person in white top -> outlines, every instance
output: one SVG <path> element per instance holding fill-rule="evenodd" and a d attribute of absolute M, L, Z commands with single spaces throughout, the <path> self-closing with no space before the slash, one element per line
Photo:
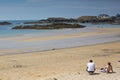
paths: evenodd
<path fill-rule="evenodd" d="M 95 71 L 95 62 L 94 64 L 93 60 L 89 60 L 89 63 L 87 63 L 87 69 L 86 69 L 89 74 L 93 74 Z"/>

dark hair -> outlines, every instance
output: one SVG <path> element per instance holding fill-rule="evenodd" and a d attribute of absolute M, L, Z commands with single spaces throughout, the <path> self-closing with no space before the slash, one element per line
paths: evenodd
<path fill-rule="evenodd" d="M 108 65 L 111 65 L 110 61 L 109 63 L 108 61 Z"/>
<path fill-rule="evenodd" d="M 89 60 L 89 62 L 93 62 L 93 60 Z"/>

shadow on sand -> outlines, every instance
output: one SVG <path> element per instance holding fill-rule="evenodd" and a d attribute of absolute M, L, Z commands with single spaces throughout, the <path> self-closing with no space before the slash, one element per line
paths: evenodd
<path fill-rule="evenodd" d="M 111 72 L 107 74 L 113 74 L 117 72 Z"/>
<path fill-rule="evenodd" d="M 99 75 L 101 73 L 89 73 L 89 75 Z"/>

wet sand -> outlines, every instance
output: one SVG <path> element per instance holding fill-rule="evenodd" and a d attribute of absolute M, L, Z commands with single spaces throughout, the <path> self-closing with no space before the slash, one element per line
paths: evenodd
<path fill-rule="evenodd" d="M 20 36 L 4 38 L 0 38 L 0 51 L 1 49 L 2 53 L 0 53 L 0 55 L 12 54 L 23 53 L 38 52 L 41 51 L 45 51 L 59 49 L 68 48 L 84 46 L 99 44 L 105 43 L 108 42 L 113 42 L 120 41 L 120 32 L 119 34 L 120 29 L 118 28 L 90 28 L 86 29 L 76 29 L 60 30 L 48 33 L 43 34 L 39 35 L 41 34 L 35 34 L 31 36 Z"/>

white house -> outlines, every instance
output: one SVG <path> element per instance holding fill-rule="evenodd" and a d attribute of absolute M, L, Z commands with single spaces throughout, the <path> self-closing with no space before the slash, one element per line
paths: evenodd
<path fill-rule="evenodd" d="M 106 14 L 102 14 L 98 15 L 98 18 L 110 18 L 110 16 Z"/>

